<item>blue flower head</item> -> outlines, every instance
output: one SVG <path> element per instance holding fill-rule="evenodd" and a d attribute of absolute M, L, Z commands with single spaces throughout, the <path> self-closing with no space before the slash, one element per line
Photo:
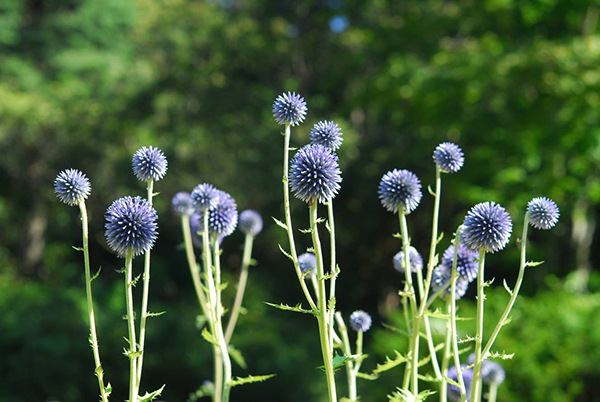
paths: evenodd
<path fill-rule="evenodd" d="M 339 149 L 343 141 L 342 134 L 340 127 L 332 121 L 321 121 L 314 125 L 314 126 L 310 133 L 310 138 L 312 143 L 322 145 L 331 150 L 331 151 L 335 151 Z"/>
<path fill-rule="evenodd" d="M 76 169 L 66 169 L 58 174 L 54 182 L 54 188 L 56 196 L 58 197 L 60 201 L 70 206 L 75 206 L 86 200 L 91 192 L 91 185 L 89 179 L 80 171 Z"/>
<path fill-rule="evenodd" d="M 357 331 L 367 332 L 370 328 L 372 324 L 372 319 L 370 315 L 364 311 L 358 310 L 353 312 L 350 316 L 350 326 L 354 331 L 359 332 Z"/>
<path fill-rule="evenodd" d="M 199 212 L 203 212 L 203 210 L 216 206 L 218 199 L 218 191 L 215 187 L 210 184 L 203 183 L 196 186 L 193 190 L 191 194 L 192 200 L 195 207 Z"/>
<path fill-rule="evenodd" d="M 239 228 L 244 234 L 254 236 L 258 235 L 262 231 L 263 227 L 263 221 L 261 215 L 255 210 L 248 209 L 240 213 L 239 219 Z"/>
<path fill-rule="evenodd" d="M 530 217 L 529 222 L 534 228 L 547 230 L 555 226 L 558 221 L 560 213 L 558 207 L 554 201 L 545 197 L 536 197 L 529 202 L 527 206 L 527 211 Z"/>
<path fill-rule="evenodd" d="M 316 199 L 321 203 L 325 203 L 334 198 L 341 188 L 340 183 L 342 179 L 337 156 L 322 145 L 310 144 L 299 149 L 290 162 L 289 185 L 295 196 L 305 202 L 309 203 Z"/>
<path fill-rule="evenodd" d="M 460 147 L 453 143 L 449 142 L 445 142 L 438 145 L 434 151 L 433 158 L 436 165 L 443 173 L 456 173 L 461 169 L 464 163 L 464 155 Z"/>
<path fill-rule="evenodd" d="M 404 214 L 408 214 L 415 210 L 418 206 L 422 198 L 421 183 L 415 174 L 407 170 L 402 170 L 394 169 L 383 176 L 380 183 L 378 193 L 382 204 L 388 211 L 396 213 L 400 208 Z"/>
<path fill-rule="evenodd" d="M 447 286 L 450 282 L 452 274 L 451 269 L 444 265 L 439 265 L 432 271 L 431 289 L 433 293 L 436 293 L 446 286 L 446 290 L 440 295 L 443 299 L 451 294 L 451 286 Z M 459 299 L 463 297 L 467 290 L 469 283 L 467 278 L 459 276 L 457 279 L 455 289 L 455 299 Z"/>
<path fill-rule="evenodd" d="M 217 201 L 215 206 L 209 209 L 208 216 L 209 233 L 225 237 L 231 235 L 234 231 L 238 222 L 238 218 L 237 205 L 234 199 L 227 193 L 220 190 L 216 190 L 216 197 Z"/>
<path fill-rule="evenodd" d="M 172 207 L 174 211 L 178 214 L 191 216 L 195 211 L 192 198 L 190 193 L 181 191 L 175 194 L 172 199 Z"/>
<path fill-rule="evenodd" d="M 470 400 L 472 387 L 473 377 L 473 368 L 466 368 L 466 365 L 461 365 L 463 381 L 464 382 L 467 400 Z M 453 401 L 460 401 L 460 389 L 455 385 L 448 383 L 448 397 Z M 458 382 L 458 373 L 456 368 L 457 367 L 453 366 L 448 369 L 447 377 L 454 381 L 454 382 Z"/>
<path fill-rule="evenodd" d="M 506 377 L 505 371 L 500 363 L 490 360 L 483 360 L 481 367 L 481 377 L 484 383 L 488 384 L 494 384 L 499 385 L 503 383 Z M 475 363 L 475 354 L 473 353 L 469 356 L 467 364 L 471 365 Z"/>
<path fill-rule="evenodd" d="M 461 233 L 461 242 L 469 248 L 478 251 L 482 250 L 489 253 L 494 253 L 504 248 L 508 242 L 512 231 L 512 221 L 510 216 L 506 210 L 500 205 L 493 202 L 484 202 L 476 205 L 470 210 L 465 218 L 463 225 L 464 227 Z"/>
<path fill-rule="evenodd" d="M 468 280 L 468 282 L 472 282 L 478 276 L 478 253 L 468 248 L 461 243 L 459 243 L 457 258 L 457 271 L 459 276 Z M 442 256 L 441 264 L 451 271 L 453 266 L 455 247 L 454 245 L 450 245 L 444 252 Z"/>
<path fill-rule="evenodd" d="M 163 152 L 158 148 L 150 146 L 151 147 L 141 147 L 134 155 L 132 161 L 132 168 L 135 175 L 138 179 L 145 182 L 150 180 L 159 181 L 164 177 L 167 171 L 167 160 Z"/>
<path fill-rule="evenodd" d="M 411 268 L 411 272 L 415 273 L 423 268 L 423 258 L 415 248 L 411 246 L 409 249 L 409 263 Z M 393 258 L 393 265 L 396 270 L 401 273 L 404 273 L 405 262 L 404 261 L 404 251 L 399 251 Z"/>
<path fill-rule="evenodd" d="M 316 256 L 312 253 L 307 252 L 302 254 L 298 258 L 298 263 L 300 270 L 302 274 L 306 274 L 306 276 L 311 276 L 316 275 L 316 269 L 317 263 Z"/>
<path fill-rule="evenodd" d="M 277 97 L 273 104 L 273 108 L 272 109 L 274 118 L 278 124 L 296 126 L 304 121 L 307 111 L 307 105 L 303 97 L 293 92 L 288 92 L 282 94 Z"/>
<path fill-rule="evenodd" d="M 139 255 L 151 249 L 156 241 L 158 233 L 157 231 L 158 227 L 156 221 L 158 217 L 156 212 L 150 203 L 145 199 L 138 196 L 134 197 L 128 196 L 115 200 L 107 210 L 105 214 L 105 234 L 109 247 L 121 257 L 132 251 L 134 257 Z"/>

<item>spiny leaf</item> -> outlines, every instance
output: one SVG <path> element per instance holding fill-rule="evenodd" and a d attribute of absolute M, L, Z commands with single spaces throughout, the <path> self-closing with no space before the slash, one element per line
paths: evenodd
<path fill-rule="evenodd" d="M 442 319 L 447 320 L 448 320 L 451 318 L 449 314 L 445 314 L 440 311 L 439 308 L 434 311 L 426 310 L 424 314 L 428 316 Z"/>
<path fill-rule="evenodd" d="M 166 384 L 160 388 L 150 393 L 146 392 L 147 393 L 140 397 L 138 397 L 138 401 L 141 402 L 148 402 L 152 401 L 162 394 L 162 392 L 166 385 Z"/>
<path fill-rule="evenodd" d="M 535 267 L 540 265 L 544 263 L 544 261 L 535 262 L 533 261 L 528 261 L 530 262 L 526 262 L 525 266 L 528 267 Z"/>
<path fill-rule="evenodd" d="M 378 375 L 370 374 L 359 372 L 357 372 L 356 375 L 359 378 L 372 381 L 377 379 L 379 378 Z"/>
<path fill-rule="evenodd" d="M 321 217 L 317 218 L 315 222 L 317 223 L 315 224 L 319 224 L 325 222 L 327 221 L 323 218 L 319 218 Z"/>
<path fill-rule="evenodd" d="M 292 256 L 287 252 L 284 250 L 280 244 L 278 244 L 280 251 L 288 258 L 293 261 L 294 260 Z"/>
<path fill-rule="evenodd" d="M 258 264 L 257 260 L 256 260 L 252 258 L 251 258 L 249 262 L 248 261 L 248 266 L 257 266 Z"/>
<path fill-rule="evenodd" d="M 221 291 L 225 290 L 228 286 L 228 282 L 223 282 L 225 283 L 221 283 L 217 288 L 217 290 L 221 290 Z"/>
<path fill-rule="evenodd" d="M 94 280 L 98 278 L 101 271 L 101 266 L 96 273 L 91 277 L 90 282 L 90 283 L 94 281 Z"/>
<path fill-rule="evenodd" d="M 399 365 L 408 361 L 407 357 L 404 356 L 400 353 L 394 349 L 396 356 L 394 359 L 390 359 L 390 357 L 386 357 L 386 361 L 382 364 L 378 364 L 371 374 L 375 375 L 387 371 Z"/>
<path fill-rule="evenodd" d="M 513 294 L 513 292 L 509 287 L 506 281 L 506 278 L 505 280 L 504 278 L 503 283 L 505 289 L 510 295 L 511 297 Z"/>
<path fill-rule="evenodd" d="M 387 396 L 390 402 L 421 402 L 425 401 L 427 397 L 436 393 L 435 391 L 426 390 L 416 395 L 412 394 L 410 391 L 398 388 L 397 387 L 397 391 L 393 394 Z"/>
<path fill-rule="evenodd" d="M 424 366 L 425 365 L 430 361 L 432 356 L 431 355 L 431 354 L 418 361 L 418 367 Z M 434 348 L 434 351 L 438 351 L 444 347 L 444 345 L 443 343 L 438 345 Z M 425 336 L 424 336 L 425 338 L 427 337 Z"/>
<path fill-rule="evenodd" d="M 486 357 L 487 358 L 497 359 L 508 360 L 513 358 L 514 357 L 514 353 L 510 354 L 495 352 L 489 352 Z"/>
<path fill-rule="evenodd" d="M 270 375 L 266 375 L 254 376 L 250 375 L 242 378 L 238 377 L 230 381 L 230 386 L 233 387 L 240 385 L 259 382 L 263 382 L 277 375 L 273 374 L 268 374 Z"/>
<path fill-rule="evenodd" d="M 440 381 L 440 380 L 434 377 L 430 374 L 424 375 L 418 374 L 418 378 L 423 381 L 427 382 L 436 383 Z"/>
<path fill-rule="evenodd" d="M 486 287 L 490 287 L 493 283 L 495 279 L 496 278 L 493 278 L 488 281 L 485 281 L 483 286 Z"/>
<path fill-rule="evenodd" d="M 326 226 L 327 231 L 331 233 L 331 229 L 330 224 L 328 219 L 325 223 L 325 228 Z"/>
<path fill-rule="evenodd" d="M 444 232 L 440 232 L 440 233 L 436 241 L 436 244 L 439 244 L 441 242 L 444 237 Z"/>
<path fill-rule="evenodd" d="M 215 338 L 209 331 L 205 326 L 201 334 L 204 339 L 208 342 L 214 345 L 219 346 L 219 344 L 217 340 Z"/>
<path fill-rule="evenodd" d="M 446 376 L 444 376 L 445 380 L 450 384 L 455 386 L 460 389 L 460 384 L 456 381 Z"/>
<path fill-rule="evenodd" d="M 264 303 L 268 305 L 275 308 L 286 311 L 290 311 L 302 313 L 307 314 L 311 314 L 315 316 L 319 316 L 317 312 L 313 310 L 307 310 L 302 308 L 300 303 L 299 303 L 294 307 L 292 307 L 286 304 L 280 303 L 282 304 L 276 304 L 268 302 Z"/>
<path fill-rule="evenodd" d="M 335 308 L 336 303 L 336 299 L 335 297 L 331 297 L 328 302 L 328 310 L 334 310 Z"/>
<path fill-rule="evenodd" d="M 394 233 L 392 236 L 395 238 L 402 239 L 402 235 L 399 233 Z"/>
<path fill-rule="evenodd" d="M 504 319 L 501 323 L 502 326 L 504 326 L 508 324 L 512 321 L 512 316 L 507 317 L 505 320 Z"/>
<path fill-rule="evenodd" d="M 122 269 L 115 269 L 115 272 L 122 274 L 124 274 L 126 272 L 125 268 L 120 268 Z"/>
<path fill-rule="evenodd" d="M 432 189 L 429 184 L 427 187 L 428 191 L 431 195 L 435 197 L 436 195 L 436 194 Z"/>
<path fill-rule="evenodd" d="M 148 312 L 146 315 L 146 317 L 157 317 L 162 315 L 166 313 L 166 311 L 164 311 L 156 313 L 152 312 Z"/>
<path fill-rule="evenodd" d="M 307 228 L 309 229 L 298 229 L 301 233 L 305 234 L 309 234 L 312 233 L 312 228 Z"/>
<path fill-rule="evenodd" d="M 227 348 L 231 358 L 243 369 L 245 370 L 247 369 L 247 365 L 245 360 L 241 352 L 236 348 L 233 345 L 229 344 Z"/>
<path fill-rule="evenodd" d="M 137 283 L 141 277 L 141 274 L 138 275 L 131 281 L 129 285 L 135 287 Z"/>
<path fill-rule="evenodd" d="M 289 150 L 291 151 L 295 151 L 299 148 L 295 147 L 289 147 Z"/>
<path fill-rule="evenodd" d="M 205 315 L 201 314 L 197 316 L 196 317 L 196 328 L 199 329 L 203 328 L 204 326 L 208 321 L 207 317 Z"/>
<path fill-rule="evenodd" d="M 73 249 L 77 251 L 83 252 L 84 250 L 84 248 L 80 247 L 72 246 Z"/>
<path fill-rule="evenodd" d="M 356 360 L 356 356 L 350 356 L 340 355 L 336 352 L 334 357 L 332 361 L 333 369 L 335 371 L 339 370 L 348 361 L 354 361 Z M 324 371 L 325 373 L 325 367 L 324 365 L 317 367 L 320 369 Z"/>
<path fill-rule="evenodd" d="M 469 335 L 467 335 L 466 338 L 462 339 L 460 339 L 457 341 L 459 344 L 471 342 L 476 341 L 476 338 Z"/>
<path fill-rule="evenodd" d="M 393 331 L 407 336 L 408 337 L 410 337 L 410 334 L 405 330 L 398 328 L 392 326 L 385 323 L 382 323 L 382 326 L 385 328 Z"/>
<path fill-rule="evenodd" d="M 105 390 L 105 392 L 107 397 L 111 395 L 113 388 L 112 390 L 112 386 L 110 382 L 106 385 Z"/>
<path fill-rule="evenodd" d="M 131 359 L 134 359 L 142 355 L 143 351 L 137 351 L 133 352 L 126 349 L 125 348 L 123 354 Z"/>

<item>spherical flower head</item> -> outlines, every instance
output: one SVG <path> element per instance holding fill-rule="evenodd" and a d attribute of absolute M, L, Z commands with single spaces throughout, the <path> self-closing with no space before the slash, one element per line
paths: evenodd
<path fill-rule="evenodd" d="M 453 143 L 449 142 L 445 142 L 438 145 L 434 151 L 433 158 L 436 165 L 443 173 L 456 173 L 461 169 L 464 163 L 464 155 L 460 147 Z"/>
<path fill-rule="evenodd" d="M 193 190 L 191 194 L 192 200 L 195 207 L 199 212 L 203 212 L 203 210 L 213 207 L 217 204 L 218 198 L 218 191 L 215 187 L 210 184 L 203 183 L 196 186 Z"/>
<path fill-rule="evenodd" d="M 423 268 L 423 258 L 416 249 L 411 246 L 409 249 L 409 264 L 411 268 L 411 272 L 415 273 Z M 399 273 L 404 273 L 405 262 L 404 259 L 404 251 L 399 251 L 393 258 L 393 266 Z"/>
<path fill-rule="evenodd" d="M 457 258 L 457 271 L 459 276 L 468 280 L 468 282 L 472 282 L 478 276 L 478 253 L 468 248 L 461 243 L 459 243 Z M 450 245 L 445 251 L 442 256 L 441 264 L 451 271 L 453 266 L 455 247 L 454 245 Z"/>
<path fill-rule="evenodd" d="M 174 211 L 178 214 L 191 216 L 195 211 L 192 198 L 190 193 L 181 191 L 175 194 L 172 199 L 172 207 Z"/>
<path fill-rule="evenodd" d="M 303 97 L 293 92 L 289 92 L 281 94 L 277 97 L 273 104 L 273 108 L 272 109 L 274 118 L 278 124 L 296 126 L 303 122 L 306 116 L 307 110 L 307 105 Z"/>
<path fill-rule="evenodd" d="M 462 365 L 462 375 L 466 393 L 467 400 L 470 400 L 472 387 L 473 377 L 473 368 L 466 368 L 466 365 Z M 448 397 L 453 401 L 460 401 L 460 389 L 455 385 L 448 383 Z M 453 366 L 448 369 L 447 377 L 453 381 L 458 382 L 458 373 L 456 368 L 457 367 Z"/>
<path fill-rule="evenodd" d="M 138 179 L 145 182 L 150 180 L 159 181 L 164 177 L 167 171 L 167 160 L 163 152 L 158 148 L 150 146 L 151 147 L 142 147 L 133 155 L 132 164 L 133 172 Z"/>
<path fill-rule="evenodd" d="M 244 234 L 254 236 L 258 235 L 262 231 L 263 227 L 263 221 L 261 216 L 258 212 L 254 210 L 248 209 L 240 213 L 239 220 L 239 228 Z"/>
<path fill-rule="evenodd" d="M 433 293 L 436 293 L 446 286 L 446 290 L 440 295 L 443 299 L 451 294 L 451 286 L 447 286 L 450 284 L 452 274 L 451 269 L 444 265 L 440 265 L 435 267 L 432 273 L 431 289 Z M 466 278 L 459 276 L 456 281 L 455 290 L 455 299 L 458 300 L 464 296 L 468 288 L 469 282 Z"/>
<path fill-rule="evenodd" d="M 527 211 L 529 214 L 529 223 L 534 227 L 538 229 L 548 230 L 555 226 L 558 221 L 560 213 L 558 207 L 554 201 L 545 197 L 537 197 L 528 202 Z"/>
<path fill-rule="evenodd" d="M 134 257 L 139 255 L 151 249 L 156 241 L 158 233 L 157 231 L 158 227 L 156 221 L 158 217 L 156 211 L 147 200 L 138 196 L 134 197 L 127 196 L 122 198 L 115 200 L 107 210 L 105 214 L 105 234 L 109 247 L 121 257 L 131 252 Z"/>
<path fill-rule="evenodd" d="M 80 171 L 76 169 L 66 169 L 58 174 L 54 182 L 54 188 L 56 196 L 58 197 L 60 201 L 70 206 L 76 206 L 85 200 L 91 192 L 91 185 L 89 179 Z"/>
<path fill-rule="evenodd" d="M 470 210 L 465 218 L 463 225 L 464 227 L 461 233 L 461 242 L 465 244 L 468 248 L 478 251 L 482 250 L 489 253 L 494 253 L 504 248 L 508 242 L 512 231 L 512 221 L 510 216 L 506 210 L 500 205 L 493 202 L 484 202 L 476 205 Z"/>
<path fill-rule="evenodd" d="M 353 312 L 350 316 L 350 326 L 354 331 L 358 331 L 367 332 L 370 328 L 372 323 L 372 319 L 370 315 L 364 311 L 358 310 Z"/>
<path fill-rule="evenodd" d="M 227 193 L 218 189 L 216 199 L 217 201 L 215 206 L 209 209 L 208 216 L 209 233 L 225 237 L 231 235 L 234 231 L 238 222 L 238 218 L 237 205 L 234 199 Z"/>
<path fill-rule="evenodd" d="M 313 144 L 318 144 L 324 146 L 330 150 L 335 151 L 339 149 L 343 141 L 342 134 L 340 127 L 332 121 L 321 121 L 314 125 L 314 126 L 310 133 L 310 139 Z"/>
<path fill-rule="evenodd" d="M 301 273 L 307 276 L 311 276 L 316 275 L 316 269 L 317 263 L 316 256 L 312 253 L 302 253 L 298 258 L 298 263 Z"/>
<path fill-rule="evenodd" d="M 501 365 L 497 362 L 490 360 L 483 360 L 481 367 L 481 377 L 484 383 L 489 384 L 494 384 L 499 385 L 503 383 L 506 377 L 505 371 Z M 467 364 L 472 365 L 475 363 L 475 355 L 473 352 L 468 358 Z"/>
<path fill-rule="evenodd" d="M 321 203 L 325 203 L 334 198 L 341 188 L 340 183 L 342 179 L 337 156 L 322 145 L 310 144 L 299 149 L 292 159 L 290 164 L 289 181 L 289 186 L 296 197 L 305 202 L 309 203 L 316 199 Z"/>
<path fill-rule="evenodd" d="M 417 208 L 422 198 L 421 183 L 415 174 L 407 170 L 403 170 L 394 169 L 383 176 L 380 183 L 378 192 L 382 205 L 389 211 L 394 213 L 401 209 L 405 214 L 409 214 Z"/>

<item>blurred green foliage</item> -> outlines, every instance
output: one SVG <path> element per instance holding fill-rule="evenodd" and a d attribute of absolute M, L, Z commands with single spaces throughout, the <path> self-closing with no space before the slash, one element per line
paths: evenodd
<path fill-rule="evenodd" d="M 121 354 L 125 329 L 121 278 L 115 271 L 123 263 L 108 252 L 103 238 L 102 213 L 114 198 L 145 192 L 130 172 L 130 156 L 142 145 L 160 146 L 169 159 L 169 174 L 157 185 L 161 235 L 154 253 L 151 309 L 168 313 L 149 322 L 144 389 L 154 389 L 166 382 L 165 400 L 182 401 L 211 375 L 210 350 L 195 327 L 197 307 L 180 243 L 179 221 L 169 210 L 170 196 L 206 180 L 234 195 L 241 209 L 251 207 L 268 216 L 281 217 L 281 137 L 269 111 L 274 97 L 284 90 L 298 90 L 309 102 L 309 120 L 293 132 L 293 146 L 306 143 L 311 124 L 325 118 L 337 121 L 344 130 L 345 142 L 339 154 L 345 178 L 336 206 L 341 273 L 337 306 L 347 315 L 358 307 L 375 314 L 377 323 L 396 316 L 398 280 L 390 262 L 398 247 L 396 220 L 380 207 L 375 191 L 382 174 L 394 167 L 412 169 L 427 186 L 435 175 L 430 153 L 441 140 L 457 141 L 466 152 L 466 166 L 459 174 L 444 176 L 441 225 L 448 239 L 472 203 L 494 199 L 509 208 L 518 234 L 526 201 L 541 194 L 555 199 L 563 211 L 560 224 L 552 232 L 531 234 L 530 258 L 548 262 L 529 271 L 513 322 L 499 337 L 497 346 L 517 355 L 507 363 L 508 379 L 500 393 L 501 400 L 591 401 L 599 398 L 593 386 L 600 378 L 598 307 L 594 229 L 600 195 L 600 69 L 599 1 L 563 0 L 534 1 L 356 0 L 245 1 L 139 0 L 6 0 L 0 3 L 0 238 L 0 401 L 94 400 L 96 392 L 87 337 L 81 256 L 69 247 L 80 243 L 78 212 L 55 201 L 51 182 L 60 170 L 73 166 L 88 174 L 94 187 L 89 201 L 93 265 L 104 269 L 95 284 L 100 343 L 107 378 L 115 387 L 114 399 L 124 399 L 127 361 Z M 275 245 L 286 241 L 275 225 L 269 223 L 255 245 L 259 265 L 251 272 L 246 307 L 233 343 L 244 352 L 249 370 L 234 369 L 236 375 L 278 373 L 275 379 L 234 391 L 233 400 L 318 400 L 326 388 L 320 375 L 317 336 L 310 318 L 270 309 L 263 301 L 295 303 L 302 299 L 293 272 Z M 428 195 L 408 221 L 415 246 L 427 250 L 432 200 Z M 514 282 L 518 249 L 513 242 L 507 251 L 489 258 L 487 270 L 499 285 L 505 277 Z M 380 329 L 367 343 L 368 365 L 382 360 L 404 341 L 396 334 Z M 401 371 L 364 386 L 363 400 L 381 400 L 397 386 Z M 240 261 L 242 237 L 236 234 L 225 242 L 225 263 L 234 282 Z M 297 202 L 293 211 L 297 227 L 307 226 L 307 211 Z M 501 289 L 490 294 L 490 317 L 502 307 Z M 349 22 L 336 33 L 329 24 L 336 15 Z M 308 246 L 308 238 L 299 236 L 300 248 Z"/>

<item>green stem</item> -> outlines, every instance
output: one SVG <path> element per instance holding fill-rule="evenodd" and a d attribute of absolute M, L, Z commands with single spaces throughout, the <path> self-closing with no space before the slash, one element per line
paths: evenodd
<path fill-rule="evenodd" d="M 488 402 L 496 402 L 498 389 L 498 384 L 496 383 L 491 383 L 490 386 L 489 391 Z"/>
<path fill-rule="evenodd" d="M 449 327 L 447 324 L 446 329 L 447 327 L 446 333 L 444 351 L 441 370 L 442 372 L 442 379 L 440 385 L 440 402 L 447 402 L 447 383 L 446 379 L 451 355 L 451 332 Z M 450 311 L 450 299 L 446 303 L 446 310 L 448 314 Z"/>
<path fill-rule="evenodd" d="M 318 322 L 321 348 L 326 374 L 328 388 L 329 402 L 337 402 L 335 381 L 333 368 L 332 351 L 329 347 L 329 343 L 327 321 L 327 309 L 326 302 L 325 283 L 321 245 L 318 232 L 317 221 L 317 200 L 313 199 L 309 206 L 311 231 L 313 246 L 317 262 L 317 278 L 319 283 L 318 292 L 318 301 L 319 305 L 318 312 Z"/>
<path fill-rule="evenodd" d="M 139 356 L 137 368 L 137 387 L 140 388 L 145 347 L 146 328 L 146 324 L 148 308 L 149 289 L 150 279 L 150 263 L 151 251 L 149 248 L 145 253 L 143 283 L 143 291 L 142 304 L 140 328 L 139 345 L 140 356 Z M 153 190 L 154 180 L 148 180 L 147 195 L 148 202 L 152 205 L 153 203 Z"/>
<path fill-rule="evenodd" d="M 103 371 L 100 358 L 99 347 L 97 336 L 94 310 L 93 303 L 93 297 L 91 284 L 92 282 L 90 268 L 89 247 L 88 218 L 85 203 L 82 201 L 79 205 L 81 215 L 82 227 L 83 247 L 86 289 L 87 305 L 90 329 L 90 342 L 92 347 L 95 365 L 95 375 L 97 376 L 102 402 L 108 402 L 108 397 L 103 379 Z"/>
<path fill-rule="evenodd" d="M 218 240 L 215 234 L 213 241 L 213 257 L 215 272 L 217 297 L 216 314 L 216 324 L 217 338 L 219 345 L 222 362 L 224 370 L 223 383 L 223 393 L 222 402 L 228 402 L 231 387 L 232 371 L 231 362 L 223 330 L 222 320 L 221 289 L 220 249 Z"/>
<path fill-rule="evenodd" d="M 209 314 L 206 297 L 202 285 L 199 269 L 193 247 L 192 236 L 190 226 L 190 217 L 187 215 L 182 215 L 181 219 L 186 255 L 195 290 L 202 311 L 205 317 L 209 318 Z"/>
<path fill-rule="evenodd" d="M 356 346 L 356 353 L 358 357 L 358 360 L 355 364 L 353 372 L 355 387 L 355 392 L 357 392 L 356 390 L 357 386 L 356 385 L 356 378 L 357 374 L 359 371 L 362 364 L 363 358 L 362 359 L 363 349 L 363 331 L 359 330 L 357 333 Z M 358 397 L 357 393 L 354 396 L 354 400 L 358 401 Z"/>
<path fill-rule="evenodd" d="M 285 127 L 284 150 L 283 177 L 282 181 L 283 185 L 284 206 L 286 230 L 290 246 L 290 254 L 292 257 L 293 264 L 302 290 L 308 302 L 311 309 L 316 311 L 317 307 L 303 279 L 301 271 L 298 263 L 298 259 L 296 250 L 291 217 L 289 195 L 288 179 L 289 163 L 289 147 L 291 130 L 289 123 Z"/>
<path fill-rule="evenodd" d="M 485 295 L 484 290 L 485 282 L 484 277 L 485 255 L 485 250 L 481 249 L 479 253 L 479 263 L 477 283 L 478 284 L 477 307 L 477 324 L 475 344 L 475 361 L 473 373 L 472 392 L 471 402 L 480 402 L 481 398 L 481 390 L 480 377 L 481 365 L 483 360 L 482 355 L 483 323 L 484 313 L 484 307 Z"/>
<path fill-rule="evenodd" d="M 245 238 L 244 249 L 243 254 L 241 271 L 235 298 L 230 318 L 226 329 L 225 340 L 226 344 L 229 344 L 239 315 L 246 286 L 251 258 L 254 235 L 247 234 Z"/>
<path fill-rule="evenodd" d="M 332 276 L 330 283 L 330 288 L 329 297 L 332 302 L 332 308 L 330 309 L 329 322 L 329 340 L 330 344 L 329 346 L 330 350 L 333 350 L 334 313 L 335 311 L 335 292 L 337 275 L 333 274 L 336 272 L 336 253 L 335 230 L 335 225 L 333 209 L 333 199 L 330 199 L 327 205 L 328 207 L 328 217 L 330 240 L 330 249 L 331 259 L 330 272 Z"/>
<path fill-rule="evenodd" d="M 129 351 L 130 355 L 130 374 L 129 397 L 129 402 L 137 402 L 138 395 L 137 386 L 137 360 L 136 356 L 137 352 L 137 347 L 135 326 L 134 319 L 133 296 L 132 291 L 133 284 L 132 269 L 133 254 L 131 250 L 127 252 L 125 259 L 125 287 L 127 310 L 127 314 L 129 341 L 130 347 Z"/>
<path fill-rule="evenodd" d="M 335 312 L 335 318 L 337 322 L 341 337 L 343 350 L 345 356 L 351 356 L 352 354 L 349 338 L 348 334 L 347 327 L 342 317 L 340 312 Z M 349 397 L 350 401 L 356 401 L 357 395 L 356 381 L 356 377 L 352 361 L 348 360 L 345 364 L 346 369 L 349 393 Z"/>
<path fill-rule="evenodd" d="M 432 365 L 437 379 L 440 380 L 441 378 L 441 373 L 438 362 L 432 335 L 431 328 L 428 315 L 422 315 L 425 327 L 426 333 L 426 337 L 429 350 L 431 358 Z M 424 291 L 423 286 L 423 281 L 422 274 L 421 270 L 417 270 L 417 274 L 419 289 L 420 294 L 422 295 Z"/>
<path fill-rule="evenodd" d="M 457 377 L 459 385 L 461 401 L 466 401 L 466 390 L 463 378 L 459 355 L 457 334 L 456 315 L 456 282 L 458 278 L 457 266 L 459 243 L 461 228 L 460 226 L 456 233 L 454 241 L 454 253 L 451 277 L 450 309 L 452 343 L 452 347 L 454 359 L 454 363 L 457 371 Z"/>

